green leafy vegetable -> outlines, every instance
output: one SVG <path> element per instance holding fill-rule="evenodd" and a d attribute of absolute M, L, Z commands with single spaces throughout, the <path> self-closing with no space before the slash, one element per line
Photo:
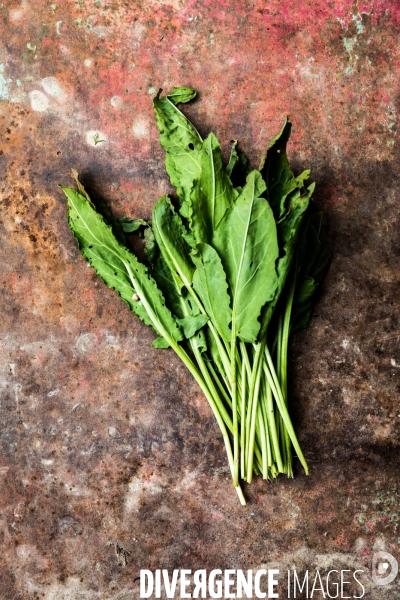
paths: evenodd
<path fill-rule="evenodd" d="M 196 94 L 196 90 L 184 86 L 179 87 L 175 87 L 172 92 L 168 94 L 168 99 L 176 105 L 179 103 L 186 103 L 195 98 Z"/>
<path fill-rule="evenodd" d="M 166 169 L 178 194 L 179 212 L 167 196 L 161 197 L 154 206 L 151 221 L 114 217 L 102 201 L 96 202 L 97 210 L 73 170 L 78 190 L 62 187 L 67 197 L 68 221 L 82 253 L 106 284 L 117 291 L 133 312 L 156 332 L 153 348 L 172 348 L 190 371 L 204 393 L 217 420 L 224 442 L 234 485 L 241 503 L 245 504 L 241 481 L 251 482 L 253 475 L 261 474 L 265 479 L 275 479 L 280 473 L 293 476 L 293 449 L 307 474 L 308 467 L 290 419 L 287 378 L 287 353 L 290 333 L 308 325 L 317 293 L 330 264 L 331 248 L 326 232 L 326 219 L 322 213 L 309 216 L 309 206 L 314 184 L 305 186 L 311 171 L 295 176 L 290 167 L 286 150 L 292 125 L 288 119 L 266 148 L 258 170 L 251 171 L 246 157 L 233 141 L 228 165 L 224 166 L 220 144 L 212 132 L 203 141 L 195 128 L 177 108 L 177 104 L 191 101 L 197 93 L 189 87 L 177 87 L 163 98 L 160 91 L 153 101 L 160 140 L 166 154 Z M 147 267 L 125 246 L 125 233 L 140 234 L 143 238 Z"/>
<path fill-rule="evenodd" d="M 270 206 L 260 195 L 265 191 L 265 184 L 259 172 L 254 171 L 249 174 L 245 187 L 216 230 L 213 237 L 213 244 L 220 256 L 230 285 L 232 306 L 232 326 L 240 339 L 247 342 L 255 342 L 260 326 L 258 318 L 262 307 L 274 297 L 278 280 L 275 265 L 279 253 L 275 222 Z"/>
<path fill-rule="evenodd" d="M 148 223 L 142 219 L 131 219 L 127 217 L 124 217 L 117 220 L 117 221 L 121 228 L 124 233 L 132 233 L 138 230 L 142 227 L 147 227 Z"/>

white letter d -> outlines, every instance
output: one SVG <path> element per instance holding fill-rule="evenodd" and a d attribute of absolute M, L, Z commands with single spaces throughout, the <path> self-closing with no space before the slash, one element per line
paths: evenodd
<path fill-rule="evenodd" d="M 149 598 L 153 592 L 154 581 L 152 572 L 148 570 L 140 570 L 140 598 Z M 146 577 L 147 579 L 147 591 L 146 588 Z"/>

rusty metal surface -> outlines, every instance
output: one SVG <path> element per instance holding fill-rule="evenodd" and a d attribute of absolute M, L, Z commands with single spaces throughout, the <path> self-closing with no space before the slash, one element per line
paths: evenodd
<path fill-rule="evenodd" d="M 274 566 L 369 568 L 374 549 L 385 549 L 399 556 L 399 301 L 398 81 L 400 72 L 399 7 L 395 0 L 327 1 L 216 2 L 184 0 L 67 0 L 62 2 L 9 0 L 0 4 L 0 205 L 1 298 L 0 599 L 109 600 L 137 598 L 139 568 L 258 568 L 262 563 Z M 299 470 L 294 481 L 257 482 L 246 490 L 250 505 L 240 508 L 231 487 L 222 443 L 204 397 L 172 352 L 151 349 L 152 333 L 101 283 L 80 256 L 66 224 L 64 200 L 55 184 L 69 183 L 68 168 L 76 167 L 91 190 L 107 200 L 116 214 L 148 217 L 156 198 L 169 188 L 150 104 L 155 89 L 188 84 L 200 91 L 200 101 L 185 109 L 203 133 L 213 129 L 227 150 L 229 139 L 238 138 L 256 166 L 260 151 L 289 113 L 295 125 L 289 156 L 297 169 L 310 167 L 317 185 L 316 204 L 328 212 L 335 257 L 310 328 L 292 340 L 291 399 L 297 430 L 313 471 L 307 479 Z M 395 598 L 400 587 L 377 588 L 369 580 L 368 599 Z M 126 566 L 116 543 L 129 553 Z"/>

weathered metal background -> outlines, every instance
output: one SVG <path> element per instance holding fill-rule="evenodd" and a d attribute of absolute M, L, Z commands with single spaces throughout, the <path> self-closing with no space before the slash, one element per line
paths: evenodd
<path fill-rule="evenodd" d="M 7 0 L 0 4 L 0 151 L 1 299 L 0 599 L 109 600 L 137 598 L 139 568 L 256 568 L 263 564 L 284 568 L 366 568 L 367 599 L 400 597 L 396 582 L 388 588 L 374 587 L 368 574 L 374 549 L 386 549 L 399 558 L 400 529 L 399 476 L 399 301 L 399 205 L 398 84 L 400 72 L 399 5 L 396 0 L 285 1 L 107 0 Z M 263 147 L 289 113 L 295 126 L 289 153 L 296 169 L 311 167 L 317 186 L 315 203 L 328 212 L 335 255 L 311 328 L 292 339 L 291 398 L 296 427 L 313 471 L 307 479 L 299 470 L 294 481 L 257 482 L 246 490 L 250 505 L 242 509 L 231 487 L 222 443 L 205 399 L 173 352 L 151 349 L 152 334 L 96 277 L 79 254 L 66 224 L 64 199 L 56 184 L 70 184 L 69 167 L 78 169 L 89 189 L 105 198 L 117 215 L 148 216 L 157 197 L 169 189 L 150 102 L 156 90 L 184 84 L 197 88 L 201 99 L 185 110 L 204 134 L 213 128 L 226 151 L 230 139 L 238 138 L 256 166 Z M 127 566 L 115 550 L 117 543 L 129 553 Z"/>

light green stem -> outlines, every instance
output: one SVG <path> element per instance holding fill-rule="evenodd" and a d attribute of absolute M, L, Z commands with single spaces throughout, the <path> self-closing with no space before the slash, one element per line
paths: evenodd
<path fill-rule="evenodd" d="M 302 452 L 291 422 L 287 407 L 283 397 L 270 353 L 267 346 L 265 346 L 265 355 L 267 360 L 267 364 L 264 363 L 264 372 L 271 387 L 280 413 L 281 415 L 293 446 L 304 469 L 307 475 L 309 472 L 309 468 Z"/>
<path fill-rule="evenodd" d="M 246 479 L 245 463 L 246 459 L 245 446 L 246 448 L 246 429 L 245 425 L 246 409 L 246 385 L 247 381 L 246 374 L 246 368 L 245 361 L 243 358 L 242 363 L 241 386 L 241 416 L 240 457 L 241 475 L 242 479 Z"/>
<path fill-rule="evenodd" d="M 201 388 L 207 399 L 210 405 L 221 431 L 227 452 L 229 465 L 233 479 L 234 476 L 234 462 L 230 439 L 224 422 L 215 403 L 214 399 L 207 386 L 204 380 L 191 360 L 182 347 L 177 344 L 173 339 L 168 336 L 166 339 L 179 357 L 191 373 Z M 246 505 L 246 501 L 244 497 L 243 492 L 240 485 L 234 485 L 240 501 L 242 505 Z"/>
<path fill-rule="evenodd" d="M 249 422 L 248 431 L 247 471 L 247 481 L 251 484 L 253 472 L 254 445 L 255 441 L 255 432 L 257 412 L 258 397 L 262 370 L 262 356 L 264 345 L 264 340 L 255 346 L 255 353 L 253 365 L 251 381 L 249 394 L 248 411 L 246 426 Z"/>
<path fill-rule="evenodd" d="M 234 448 L 234 472 L 233 477 L 234 485 L 237 486 L 239 479 L 239 440 L 238 417 L 237 394 L 237 384 L 236 369 L 237 365 L 236 344 L 236 331 L 234 322 L 232 322 L 232 331 L 230 356 L 231 372 L 231 385 L 232 407 L 232 411 L 233 431 L 232 429 Z"/>
<path fill-rule="evenodd" d="M 270 385 L 268 379 L 265 383 L 266 391 L 266 406 L 268 425 L 269 431 L 271 438 L 274 458 L 279 472 L 283 472 L 283 465 L 280 451 L 279 442 L 275 417 L 275 413 L 274 409 L 272 389 Z M 265 370 L 265 363 L 264 368 Z"/>

